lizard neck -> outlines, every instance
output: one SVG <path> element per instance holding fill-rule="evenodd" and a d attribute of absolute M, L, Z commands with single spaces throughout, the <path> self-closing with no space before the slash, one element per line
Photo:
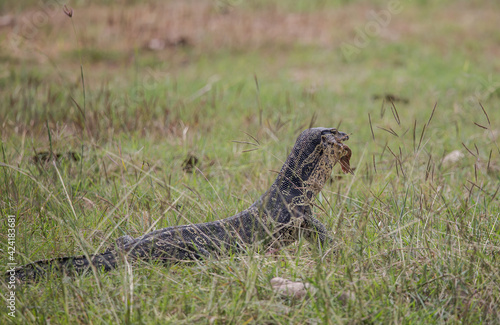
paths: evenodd
<path fill-rule="evenodd" d="M 285 205 L 289 208 L 296 205 L 310 205 L 310 202 L 321 190 L 332 171 L 334 163 L 331 156 L 324 153 L 324 147 L 320 141 L 314 141 L 309 138 L 304 138 L 302 135 L 297 141 L 269 191 L 264 194 L 264 200 L 274 205 Z M 265 204 L 267 208 L 270 205 Z"/>
<path fill-rule="evenodd" d="M 312 200 L 321 191 L 332 171 L 334 163 L 328 157 L 317 150 L 319 152 L 314 152 L 305 159 L 296 159 L 290 155 L 273 184 L 270 188 L 275 189 L 275 195 L 279 195 L 282 199 L 284 203 L 290 203 L 295 199 L 300 196 L 307 200 Z"/>

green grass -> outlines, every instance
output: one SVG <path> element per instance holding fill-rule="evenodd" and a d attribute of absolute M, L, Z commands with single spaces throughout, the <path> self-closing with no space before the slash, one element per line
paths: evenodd
<path fill-rule="evenodd" d="M 188 34 L 191 44 L 155 52 L 144 49 L 142 34 L 135 34 L 134 21 L 123 23 L 124 30 L 106 41 L 101 39 L 112 29 L 104 18 L 99 26 L 87 21 L 104 13 L 127 17 L 125 10 L 145 7 L 128 1 L 122 10 L 114 7 L 75 8 L 76 36 L 69 20 L 54 16 L 34 40 L 27 40 L 18 52 L 0 48 L 0 121 L 1 126 L 0 171 L 0 248 L 7 253 L 7 215 L 16 215 L 16 262 L 22 264 L 45 258 L 95 252 L 125 233 L 137 237 L 152 229 L 222 219 L 246 208 L 269 187 L 301 130 L 312 126 L 332 126 L 350 134 L 355 175 L 344 175 L 337 169 L 317 200 L 314 213 L 335 235 L 337 254 L 320 255 L 308 243 L 297 243 L 271 257 L 261 252 L 168 267 L 153 264 L 123 265 L 112 272 L 69 279 L 53 275 L 45 281 L 16 287 L 17 318 L 10 318 L 2 300 L 0 323 L 125 323 L 308 324 L 335 323 L 497 323 L 499 298 L 500 203 L 499 92 L 498 28 L 485 12 L 498 14 L 498 5 L 490 1 L 475 1 L 485 8 L 462 2 L 452 8 L 446 0 L 430 6 L 423 1 L 408 5 L 389 27 L 397 38 L 376 37 L 357 55 L 346 60 L 339 47 L 356 35 L 349 22 L 327 22 L 328 15 L 345 13 L 352 15 L 353 27 L 363 27 L 370 4 L 362 1 L 275 2 L 269 5 L 260 1 L 250 4 L 233 4 L 229 13 L 218 13 L 216 3 L 210 17 L 230 19 L 235 11 L 265 20 L 277 13 L 323 17 L 309 22 L 331 28 L 331 43 L 274 38 L 262 30 L 263 40 L 251 41 L 239 34 L 240 43 L 224 43 L 214 33 L 200 39 Z M 269 281 L 276 276 L 310 283 L 318 290 L 306 299 L 284 298 L 273 292 Z M 57 164 L 35 161 L 36 154 L 51 152 L 62 154 L 72 152 L 81 156 L 82 160 L 60 159 Z M 183 170 L 183 163 L 190 154 L 199 158 L 198 170 L 192 173 Z M 373 97 L 392 94 L 408 100 L 391 105 Z M 457 149 L 465 156 L 452 164 L 443 163 L 443 157 Z M 84 115 L 79 53 L 83 58 L 86 94 Z M 0 40 L 6 40 L 15 29 L 0 29 Z M 468 28 L 463 25 L 471 16 L 479 23 Z M 232 141 L 252 141 L 257 138 L 258 146 L 240 144 Z M 8 254 L 0 254 L 0 262 L 6 266 Z M 385 7 L 385 2 L 377 2 L 375 11 Z M 35 43 L 40 52 L 30 50 Z M 2 292 L 8 291 L 1 279 Z"/>

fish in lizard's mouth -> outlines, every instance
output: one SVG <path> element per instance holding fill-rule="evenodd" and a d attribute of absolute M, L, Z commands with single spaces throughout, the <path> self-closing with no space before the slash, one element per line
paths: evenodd
<path fill-rule="evenodd" d="M 322 139 L 324 144 L 332 149 L 333 149 L 333 155 L 335 160 L 340 163 L 342 171 L 345 173 L 349 173 L 354 174 L 350 166 L 350 161 L 352 154 L 351 148 L 342 142 L 349 140 L 349 136 L 345 133 L 341 132 L 334 128 L 331 129 L 327 129 L 322 132 Z"/>

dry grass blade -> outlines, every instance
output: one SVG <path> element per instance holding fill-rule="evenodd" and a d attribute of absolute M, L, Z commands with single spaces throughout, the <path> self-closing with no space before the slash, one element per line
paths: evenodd
<path fill-rule="evenodd" d="M 251 133 L 243 132 L 245 134 L 251 138 L 259 145 L 260 145 L 260 143 L 257 139 L 257 138 L 250 134 Z"/>
<path fill-rule="evenodd" d="M 373 130 L 371 118 L 370 113 L 368 113 L 369 121 L 370 128 L 373 141 L 374 140 L 375 140 L 374 132 Z"/>
<path fill-rule="evenodd" d="M 490 165 L 492 154 L 492 150 L 490 150 L 488 161 L 487 166 L 487 171 L 491 170 L 490 169 Z"/>
<path fill-rule="evenodd" d="M 412 144 L 413 142 L 413 151 L 415 151 L 416 147 L 416 126 L 417 122 L 415 118 L 413 126 L 412 140 L 413 140 Z"/>
<path fill-rule="evenodd" d="M 68 17 L 72 18 L 73 16 L 73 8 L 68 8 L 65 4 L 63 7 L 63 11 Z"/>
<path fill-rule="evenodd" d="M 423 139 L 423 135 L 424 136 L 427 124 L 424 124 L 422 128 L 421 134 L 417 148 L 417 151 L 421 150 L 420 149 L 421 144 Z"/>
<path fill-rule="evenodd" d="M 231 142 L 241 144 L 246 144 L 256 146 L 260 145 L 258 144 L 257 144 L 245 141 L 232 140 Z"/>
<path fill-rule="evenodd" d="M 389 127 L 388 129 L 381 127 L 378 126 L 376 127 L 387 132 L 396 137 L 399 137 L 397 133 L 391 128 Z"/>
<path fill-rule="evenodd" d="M 477 159 L 478 157 L 462 142 L 463 147 L 473 156 Z"/>
<path fill-rule="evenodd" d="M 244 153 L 253 152 L 251 151 L 259 150 L 259 148 L 255 148 L 251 149 L 241 151 Z"/>
<path fill-rule="evenodd" d="M 310 120 L 308 128 L 312 128 L 315 124 L 317 117 L 317 113 L 315 112 L 314 111 L 311 117 L 311 120 Z"/>
<path fill-rule="evenodd" d="M 394 101 L 391 101 L 391 110 L 396 121 L 399 126 L 401 124 L 400 121 L 399 115 L 395 106 Z"/>
<path fill-rule="evenodd" d="M 476 150 L 476 154 L 478 158 L 479 156 L 479 150 L 475 142 L 474 145 L 474 146 Z"/>
<path fill-rule="evenodd" d="M 475 122 L 473 122 L 475 125 L 481 128 L 488 130 L 488 127 L 483 126 Z"/>
<path fill-rule="evenodd" d="M 426 125 L 429 126 L 430 123 L 433 118 L 435 111 L 437 107 L 437 101 L 434 106 L 428 121 Z"/>
<path fill-rule="evenodd" d="M 491 124 L 490 119 L 488 115 L 481 102 L 479 102 L 479 104 L 488 122 L 488 124 L 491 128 Z"/>

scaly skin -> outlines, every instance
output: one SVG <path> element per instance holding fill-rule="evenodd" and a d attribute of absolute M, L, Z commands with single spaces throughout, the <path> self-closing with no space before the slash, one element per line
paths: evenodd
<path fill-rule="evenodd" d="M 226 254 L 231 251 L 238 252 L 251 245 L 259 245 L 265 248 L 279 248 L 287 245 L 302 237 L 315 244 L 324 245 L 329 244 L 332 240 L 323 224 L 312 216 L 312 201 L 320 191 L 329 177 L 335 164 L 339 161 L 344 172 L 351 172 L 349 165 L 351 150 L 341 142 L 349 139 L 347 135 L 332 128 L 313 128 L 304 131 L 298 138 L 290 154 L 270 189 L 246 210 L 228 218 L 207 223 L 169 227 L 151 232 L 135 239 L 129 236 L 120 237 L 114 248 L 107 250 L 103 253 L 89 256 L 90 260 L 85 256 L 64 257 L 34 262 L 17 268 L 14 277 L 20 280 L 37 280 L 51 269 L 83 273 L 91 266 L 108 271 L 116 267 L 120 259 L 126 256 L 128 260 L 142 259 L 167 263 L 212 257 Z M 7 273 L 7 279 L 12 275 Z"/>

